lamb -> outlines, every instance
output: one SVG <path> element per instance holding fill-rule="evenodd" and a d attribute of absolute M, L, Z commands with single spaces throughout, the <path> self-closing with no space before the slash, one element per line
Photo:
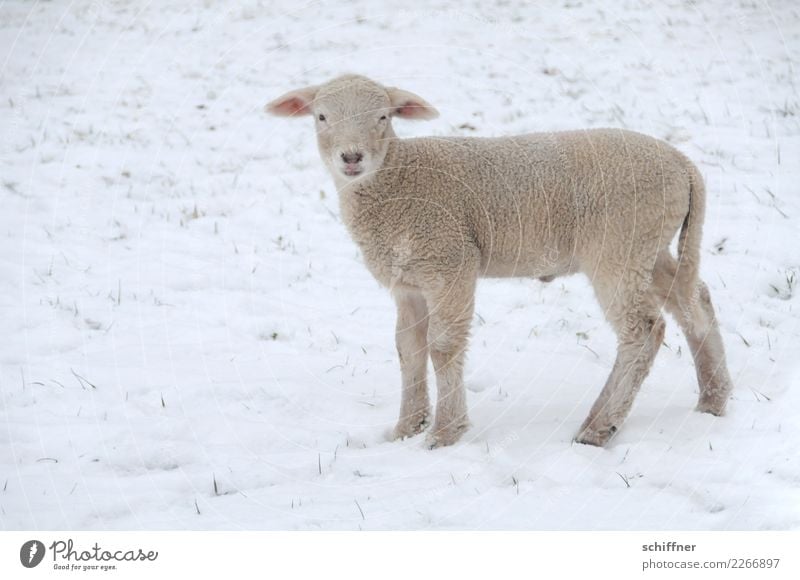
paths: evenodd
<path fill-rule="evenodd" d="M 397 438 L 411 437 L 427 429 L 430 414 L 426 360 L 432 359 L 438 393 L 435 417 L 426 441 L 430 448 L 454 444 L 469 426 L 463 372 L 478 277 L 533 277 L 545 280 L 580 272 L 589 277 L 605 316 L 618 335 L 617 357 L 608 379 L 574 440 L 603 447 L 620 428 L 664 338 L 663 308 L 675 317 L 686 338 L 694 359 L 700 394 L 696 410 L 722 416 L 732 387 L 726 365 L 724 349 L 709 291 L 698 275 L 705 194 L 702 175 L 687 157 L 665 142 L 627 130 L 605 129 L 531 134 L 499 138 L 436 137 L 400 139 L 393 133 L 392 118 L 426 120 L 439 116 L 435 108 L 415 94 L 356 75 L 344 75 L 322 84 L 288 92 L 265 107 L 274 116 L 314 116 L 320 153 L 338 189 L 342 217 L 371 274 L 392 292 L 397 308 L 396 341 L 402 380 L 401 414 L 392 434 Z M 680 228 L 677 260 L 668 247 Z"/>

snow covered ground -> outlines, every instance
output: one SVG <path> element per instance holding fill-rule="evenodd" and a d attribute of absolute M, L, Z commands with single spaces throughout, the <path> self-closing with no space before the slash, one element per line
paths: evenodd
<path fill-rule="evenodd" d="M 791 0 L 714 2 L 581 1 L 404 2 L 97 2 L 3 2 L 0 6 L 0 307 L 0 529 L 800 529 L 800 333 L 798 305 L 800 197 L 800 95 L 795 67 L 800 45 L 800 8 Z M 421 437 L 401 442 L 386 441 L 399 407 L 399 370 L 393 342 L 394 303 L 369 275 L 338 217 L 337 194 L 318 157 L 311 122 L 267 118 L 261 107 L 284 91 L 344 73 L 359 72 L 421 94 L 443 113 L 435 123 L 394 123 L 399 135 L 488 135 L 603 126 L 632 128 L 673 142 L 701 166 L 709 191 L 702 271 L 715 300 L 736 388 L 727 418 L 718 419 L 692 412 L 698 391 L 685 342 L 670 319 L 664 346 L 624 428 L 606 450 L 571 443 L 613 363 L 615 343 L 585 279 L 482 281 L 466 378 L 473 426 L 457 446 L 428 452 Z"/>

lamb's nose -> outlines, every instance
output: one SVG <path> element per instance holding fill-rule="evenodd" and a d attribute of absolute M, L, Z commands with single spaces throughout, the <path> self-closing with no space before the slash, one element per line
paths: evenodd
<path fill-rule="evenodd" d="M 358 163 L 363 159 L 363 155 L 359 152 L 354 153 L 342 153 L 341 156 L 344 162 L 350 164 Z"/>

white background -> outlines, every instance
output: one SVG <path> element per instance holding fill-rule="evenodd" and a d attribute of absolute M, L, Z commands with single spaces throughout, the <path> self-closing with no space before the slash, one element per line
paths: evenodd
<path fill-rule="evenodd" d="M 190 576 L 247 578 L 280 577 L 302 578 L 321 577 L 371 579 L 379 572 L 381 579 L 404 579 L 422 572 L 431 577 L 486 578 L 499 577 L 530 578 L 604 572 L 622 580 L 630 578 L 779 579 L 797 579 L 800 566 L 794 550 L 799 535 L 795 532 L 671 532 L 658 534 L 653 532 L 337 532 L 91 532 L 46 532 L 0 532 L 0 572 L 8 577 L 38 578 L 67 576 L 75 578 L 170 578 Z M 95 544 L 99 552 L 158 552 L 156 560 L 128 562 L 76 560 L 85 550 L 94 555 Z M 45 543 L 45 557 L 34 569 L 24 569 L 20 563 L 20 546 L 32 538 Z M 672 543 L 695 547 L 691 550 L 643 551 L 643 547 Z M 98 566 L 115 565 L 115 570 L 83 570 L 83 565 Z M 66 560 L 64 547 L 71 538 L 75 555 Z M 50 545 L 62 541 L 55 558 Z"/>

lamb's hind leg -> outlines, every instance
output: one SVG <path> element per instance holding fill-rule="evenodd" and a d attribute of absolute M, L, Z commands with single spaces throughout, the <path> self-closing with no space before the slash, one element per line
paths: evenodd
<path fill-rule="evenodd" d="M 635 397 L 648 373 L 663 339 L 665 324 L 650 288 L 648 277 L 643 276 L 641 280 L 632 281 L 627 289 L 622 283 L 615 290 L 598 288 L 598 297 L 606 312 L 606 316 L 618 334 L 618 350 L 615 364 L 600 395 L 593 405 L 576 439 L 580 443 L 602 446 L 615 434 L 630 411 Z"/>
<path fill-rule="evenodd" d="M 408 289 L 396 289 L 394 293 L 397 307 L 396 344 L 400 362 L 402 379 L 402 390 L 400 416 L 393 433 L 395 439 L 399 439 L 415 435 L 423 431 L 427 423 L 430 412 L 427 384 L 427 370 L 428 348 L 427 343 L 428 321 L 428 312 L 424 297 L 420 292 Z"/>
<path fill-rule="evenodd" d="M 733 384 L 728 373 L 724 348 L 713 306 L 707 286 L 701 280 L 694 289 L 680 287 L 680 280 L 676 275 L 678 265 L 675 259 L 667 253 L 662 253 L 659 257 L 655 273 L 655 284 L 668 312 L 676 319 L 685 335 L 694 359 L 700 393 L 697 410 L 717 415 L 723 415 Z"/>

